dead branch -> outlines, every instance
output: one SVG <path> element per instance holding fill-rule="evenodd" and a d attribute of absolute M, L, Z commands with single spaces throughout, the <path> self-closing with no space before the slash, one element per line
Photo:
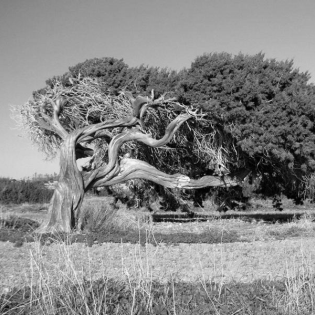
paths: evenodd
<path fill-rule="evenodd" d="M 230 177 L 208 176 L 204 176 L 197 180 L 191 179 L 187 176 L 180 174 L 175 174 L 171 175 L 160 171 L 146 162 L 135 159 L 124 158 L 120 163 L 120 173 L 110 180 L 104 181 L 100 179 L 94 182 L 91 187 L 107 186 L 120 183 L 132 179 L 146 179 L 169 188 L 196 189 L 206 187 L 229 187 L 238 185 L 239 181 Z"/>

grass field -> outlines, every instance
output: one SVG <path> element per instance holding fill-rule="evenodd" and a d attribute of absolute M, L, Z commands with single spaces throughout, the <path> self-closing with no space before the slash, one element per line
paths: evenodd
<path fill-rule="evenodd" d="M 295 207 L 287 201 L 284 211 L 306 213 L 301 219 L 285 223 L 266 224 L 262 221 L 245 221 L 241 218 L 228 220 L 218 217 L 207 222 L 175 223 L 153 223 L 146 211 L 128 210 L 123 207 L 115 211 L 108 208 L 102 199 L 86 199 L 84 207 L 86 214 L 85 231 L 80 234 L 38 237 L 31 234 L 46 214 L 47 205 L 25 205 L 1 208 L 0 235 L 0 245 L 2 256 L 0 260 L 1 282 L 0 314 L 315 314 L 314 296 L 315 286 L 314 275 L 315 249 L 313 245 L 315 238 L 315 228 L 312 204 Z M 273 213 L 270 202 L 256 200 L 252 211 L 263 213 Z"/>

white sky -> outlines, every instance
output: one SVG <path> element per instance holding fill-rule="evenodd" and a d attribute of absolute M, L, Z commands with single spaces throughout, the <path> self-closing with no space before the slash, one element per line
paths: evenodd
<path fill-rule="evenodd" d="M 22 178 L 37 173 L 49 173 L 58 172 L 58 161 L 48 162 L 44 160 L 44 155 L 34 148 L 23 134 L 14 129 L 15 124 L 10 117 L 10 105 L 22 104 L 30 98 L 33 91 L 43 87 L 47 78 L 66 72 L 70 66 L 94 57 L 110 57 L 123 58 L 125 62 L 131 66 L 143 64 L 178 69 L 189 66 L 196 57 L 206 52 L 220 52 L 253 54 L 263 51 L 267 56 L 281 60 L 294 59 L 295 66 L 303 71 L 309 71 L 312 76 L 311 82 L 315 82 L 315 1 L 299 0 L 193 0 L 63 0 L 0 0 L 0 142 L 2 150 L 0 157 L 0 177 Z"/>

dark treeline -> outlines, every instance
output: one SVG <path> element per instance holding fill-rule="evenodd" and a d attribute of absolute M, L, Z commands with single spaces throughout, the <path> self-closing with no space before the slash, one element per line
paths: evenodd
<path fill-rule="evenodd" d="M 17 180 L 6 178 L 0 178 L 0 203 L 4 204 L 8 204 L 35 203 L 45 203 L 49 202 L 53 194 L 53 190 L 47 189 L 44 184 L 43 180 Z"/>

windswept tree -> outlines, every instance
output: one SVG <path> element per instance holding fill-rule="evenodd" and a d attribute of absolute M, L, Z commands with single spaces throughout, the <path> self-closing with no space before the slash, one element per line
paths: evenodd
<path fill-rule="evenodd" d="M 113 58 L 98 58 L 87 60 L 71 68 L 60 79 L 64 85 L 70 84 L 69 77 L 92 77 L 102 84 L 104 90 L 112 95 L 124 89 L 131 91 L 135 94 L 148 95 L 153 88 L 158 96 L 169 91 L 168 97 L 175 96 L 180 103 L 197 109 L 204 114 L 203 119 L 190 120 L 181 127 L 181 132 L 175 134 L 174 141 L 167 146 L 177 151 L 176 157 L 170 149 L 162 151 L 139 144 L 134 151 L 137 157 L 154 165 L 165 172 L 175 171 L 190 176 L 199 176 L 203 174 L 230 172 L 245 168 L 251 171 L 253 182 L 248 181 L 243 184 L 243 192 L 258 188 L 258 192 L 265 196 L 284 194 L 298 202 L 307 196 L 312 197 L 309 187 L 314 186 L 315 158 L 315 88 L 313 84 L 309 84 L 310 74 L 294 68 L 293 61 L 281 61 L 265 58 L 264 54 L 249 55 L 239 54 L 234 56 L 227 53 L 210 53 L 196 58 L 189 68 L 178 72 L 169 70 L 143 66 L 130 68 L 121 60 Z M 155 138 L 161 136 L 169 122 L 176 117 L 176 112 L 166 112 L 159 107 L 153 116 L 147 116 L 146 126 L 152 126 L 156 116 L 160 121 L 159 127 L 149 130 Z M 46 81 L 52 86 L 53 80 Z"/>
<path fill-rule="evenodd" d="M 160 148 L 160 151 L 172 151 L 172 156 L 176 156 L 176 151 L 169 144 L 179 128 L 191 129 L 187 121 L 202 122 L 203 114 L 195 108 L 183 105 L 174 98 L 169 98 L 164 94 L 156 98 L 153 91 L 151 96 L 134 95 L 127 90 L 115 96 L 108 93 L 101 82 L 88 78 L 82 78 L 69 77 L 67 84 L 55 78 L 54 83 L 49 85 L 43 90 L 33 95 L 33 99 L 22 106 L 15 108 L 15 117 L 19 118 L 21 123 L 27 130 L 32 140 L 44 151 L 49 154 L 54 154 L 60 149 L 60 168 L 59 181 L 51 201 L 47 219 L 41 226 L 38 232 L 68 232 L 75 228 L 80 229 L 81 225 L 80 208 L 86 191 L 92 188 L 112 185 L 133 179 L 145 179 L 170 188 L 196 189 L 209 186 L 222 186 L 227 187 L 237 185 L 237 181 L 229 176 L 204 176 L 197 179 L 192 179 L 186 175 L 178 173 L 168 174 L 159 170 L 145 161 L 133 158 L 144 152 L 138 144 L 152 148 Z M 187 140 L 184 133 L 176 139 L 177 145 Z"/>
<path fill-rule="evenodd" d="M 206 187 L 220 187 L 235 186 L 237 182 L 231 174 L 244 169 L 252 171 L 252 178 L 260 181 L 258 188 L 263 195 L 284 194 L 299 201 L 307 186 L 314 177 L 315 165 L 315 86 L 308 83 L 310 75 L 293 68 L 293 62 L 267 59 L 261 54 L 250 56 L 240 54 L 236 56 L 221 53 L 199 56 L 192 64 L 190 68 L 179 72 L 143 66 L 131 69 L 121 60 L 113 58 L 91 59 L 70 68 L 64 75 L 47 80 L 47 87 L 33 93 L 33 99 L 15 110 L 15 115 L 37 145 L 50 156 L 60 150 L 60 168 L 59 183 L 51 201 L 48 219 L 40 228 L 41 232 L 60 231 L 69 231 L 74 228 L 81 229 L 80 208 L 85 192 L 94 187 L 109 186 L 131 179 L 146 179 L 169 188 L 192 189 Z M 246 181 L 244 188 L 252 184 Z"/>

